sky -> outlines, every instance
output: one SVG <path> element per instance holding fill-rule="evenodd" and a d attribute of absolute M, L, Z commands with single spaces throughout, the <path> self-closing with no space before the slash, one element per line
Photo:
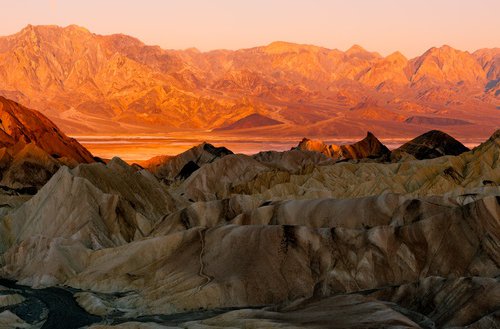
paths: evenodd
<path fill-rule="evenodd" d="M 274 41 L 284 41 L 316 45 L 344 50 L 357 43 L 366 49 L 386 55 L 398 50 L 410 58 L 419 55 L 431 47 L 446 44 L 458 49 L 472 51 L 481 48 L 500 47 L 499 33 L 500 29 L 500 0 L 302 0 L 142 0 L 138 1 L 122 0 L 0 0 L 0 35 L 9 35 L 18 31 L 28 24 L 65 26 L 75 24 L 82 26 L 97 34 L 124 33 L 138 38 L 147 44 L 160 46 L 166 49 L 182 49 L 195 47 L 201 50 L 248 48 L 268 44 Z"/>

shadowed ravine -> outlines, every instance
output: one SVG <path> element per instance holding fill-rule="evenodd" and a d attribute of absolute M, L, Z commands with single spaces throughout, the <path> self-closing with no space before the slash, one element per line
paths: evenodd
<path fill-rule="evenodd" d="M 5 279 L 0 279 L 0 285 L 1 285 L 13 290 L 26 298 L 25 302 L 10 307 L 10 310 L 28 323 L 33 324 L 43 321 L 44 311 L 48 311 L 46 320 L 41 328 L 67 329 L 78 328 L 94 323 L 100 322 L 103 318 L 89 314 L 77 304 L 71 292 L 65 289 L 53 287 L 41 289 L 33 289 L 27 286 L 19 285 L 13 281 Z"/>
<path fill-rule="evenodd" d="M 163 325 L 178 325 L 185 322 L 207 319 L 231 311 L 241 309 L 236 307 L 203 310 L 165 315 L 154 315 L 142 316 L 134 318 L 123 317 L 121 313 L 113 316 L 108 315 L 105 318 L 90 314 L 78 305 L 71 291 L 63 288 L 54 287 L 39 289 L 34 289 L 27 286 L 16 284 L 14 280 L 0 279 L 0 285 L 9 289 L 2 291 L 2 294 L 7 294 L 14 293 L 22 295 L 26 300 L 22 303 L 5 307 L 0 307 L 0 312 L 9 310 L 30 324 L 35 325 L 43 322 L 42 329 L 75 329 L 84 327 L 96 323 L 103 323 L 117 325 L 131 321 L 141 322 L 156 323 Z M 248 307 L 245 309 L 256 309 L 261 307 Z"/>
<path fill-rule="evenodd" d="M 27 286 L 17 284 L 12 280 L 0 279 L 0 285 L 10 290 L 3 290 L 3 294 L 21 294 L 25 299 L 23 303 L 0 308 L 0 312 L 7 310 L 11 311 L 29 324 L 37 327 L 42 323 L 41 329 L 75 329 L 85 327 L 94 324 L 104 324 L 118 326 L 131 321 L 145 323 L 153 323 L 165 326 L 179 326 L 191 321 L 199 321 L 212 318 L 228 312 L 240 310 L 274 310 L 272 306 L 229 307 L 170 314 L 161 314 L 141 316 L 132 318 L 124 316 L 122 312 L 116 312 L 115 314 L 104 317 L 96 316 L 88 313 L 77 303 L 72 293 L 79 290 L 54 287 L 39 289 L 34 289 Z M 423 328 L 435 328 L 435 324 L 423 314 L 406 309 L 395 303 L 387 303 L 391 308 L 413 320 Z M 389 289 L 397 289 L 398 285 L 349 293 L 348 295 L 371 295 Z"/>

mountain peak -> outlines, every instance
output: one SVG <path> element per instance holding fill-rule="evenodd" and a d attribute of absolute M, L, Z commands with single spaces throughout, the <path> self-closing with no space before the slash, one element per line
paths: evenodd
<path fill-rule="evenodd" d="M 364 49 L 364 48 L 357 44 L 353 44 L 346 52 L 348 54 L 352 54 L 368 52 L 368 51 Z"/>
<path fill-rule="evenodd" d="M 463 51 L 461 51 L 454 48 L 446 44 L 439 47 L 432 47 L 427 50 L 422 56 L 431 55 L 435 55 L 453 54 L 466 53 Z"/>
<path fill-rule="evenodd" d="M 458 50 L 448 45 L 444 45 L 438 48 L 433 47 L 426 51 L 423 55 L 412 60 L 415 71 L 412 80 L 416 82 L 430 80 L 455 83 L 462 82 L 466 82 L 473 83 L 479 81 L 483 81 L 485 77 L 485 73 L 476 59 L 468 52 Z"/>
<path fill-rule="evenodd" d="M 63 28 L 63 29 L 68 30 L 81 32 L 86 33 L 92 33 L 89 30 L 81 26 L 73 24 L 72 24 Z"/>
<path fill-rule="evenodd" d="M 28 37 L 34 39 L 32 38 L 36 38 L 37 33 L 38 29 L 37 26 L 36 26 L 29 24 L 15 34 L 9 37 L 18 37 L 20 36 L 25 38 Z"/>
<path fill-rule="evenodd" d="M 71 24 L 67 26 L 63 27 L 58 25 L 36 25 L 28 24 L 18 33 L 35 32 L 43 32 L 54 31 L 52 32 L 60 31 L 58 32 L 67 31 L 76 31 L 90 34 L 91 32 L 87 29 L 81 26 L 75 24 Z"/>
<path fill-rule="evenodd" d="M 445 44 L 442 45 L 442 46 L 437 49 L 449 51 L 455 50 L 454 48 L 449 45 Z"/>
<path fill-rule="evenodd" d="M 458 155 L 469 150 L 468 148 L 451 136 L 439 130 L 431 130 L 415 138 L 401 146 L 398 150 L 405 152 L 414 156 L 418 159 L 429 159 L 447 155 Z"/>
<path fill-rule="evenodd" d="M 23 28 L 22 28 L 20 32 L 25 31 L 33 30 L 34 29 L 34 25 L 30 24 L 28 24 Z"/>
<path fill-rule="evenodd" d="M 62 27 L 55 25 L 37 25 L 27 24 L 19 33 L 35 31 L 38 31 L 42 29 L 59 29 Z"/>
<path fill-rule="evenodd" d="M 297 45 L 289 42 L 281 41 L 276 41 L 272 42 L 263 48 L 267 51 L 265 52 L 276 53 L 280 53 L 285 52 L 294 51 L 297 49 Z"/>
<path fill-rule="evenodd" d="M 392 53 L 385 58 L 386 60 L 398 62 L 405 62 L 409 60 L 401 53 L 402 52 L 396 51 Z"/>
<path fill-rule="evenodd" d="M 268 53 L 280 54 L 281 53 L 290 53 L 294 52 L 296 53 L 302 51 L 302 50 L 317 51 L 324 48 L 312 45 L 300 44 L 283 41 L 275 41 L 261 48 Z"/>
<path fill-rule="evenodd" d="M 381 55 L 376 52 L 372 52 L 368 51 L 359 45 L 355 44 L 349 48 L 345 53 L 348 57 L 355 57 L 368 60 L 370 59 L 383 57 Z"/>

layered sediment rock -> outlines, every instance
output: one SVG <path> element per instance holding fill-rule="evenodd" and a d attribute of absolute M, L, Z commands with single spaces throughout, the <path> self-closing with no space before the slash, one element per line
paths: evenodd
<path fill-rule="evenodd" d="M 12 188 L 34 187 L 39 188 L 45 184 L 61 165 L 65 165 L 73 167 L 80 163 L 89 163 L 94 161 L 92 154 L 74 139 L 68 137 L 55 126 L 52 122 L 39 112 L 27 108 L 15 102 L 0 96 L 0 168 L 1 180 L 0 184 Z"/>
<path fill-rule="evenodd" d="M 108 318 L 99 325 L 116 326 L 202 328 L 229 326 L 338 328 L 401 327 L 441 328 L 452 327 L 488 328 L 497 322 L 499 305 L 500 184 L 500 135 L 496 133 L 479 147 L 459 155 L 394 163 L 360 162 L 336 162 L 320 153 L 299 150 L 261 153 L 252 157 L 232 154 L 214 158 L 209 157 L 188 177 L 175 184 L 165 184 L 152 174 L 115 159 L 106 164 L 82 164 L 73 169 L 61 168 L 36 195 L 17 209 L 4 213 L 0 224 L 0 238 L 2 242 L 1 275 L 37 287 L 57 285 L 78 289 L 77 300 L 87 311 Z"/>
<path fill-rule="evenodd" d="M 366 137 L 362 140 L 353 144 L 339 145 L 327 145 L 320 141 L 312 140 L 305 138 L 301 141 L 297 147 L 298 150 L 315 151 L 320 152 L 327 156 L 337 160 L 355 159 L 378 158 L 386 157 L 390 155 L 390 150 L 384 145 L 370 132 L 368 132 Z"/>
<path fill-rule="evenodd" d="M 160 179 L 167 181 L 180 180 L 184 180 L 203 165 L 214 161 L 217 159 L 234 153 L 224 147 L 217 147 L 205 142 L 174 157 L 167 157 L 161 156 L 153 158 L 141 164 Z"/>

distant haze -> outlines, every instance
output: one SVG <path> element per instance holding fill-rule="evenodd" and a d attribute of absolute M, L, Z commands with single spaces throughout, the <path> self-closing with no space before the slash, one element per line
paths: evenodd
<path fill-rule="evenodd" d="M 195 47 L 203 51 L 224 48 L 231 49 L 246 48 L 269 43 L 276 40 L 313 44 L 344 50 L 355 44 L 359 44 L 369 50 L 387 55 L 398 49 L 409 58 L 421 54 L 430 47 L 447 44 L 457 48 L 471 51 L 481 48 L 498 47 L 500 0 L 461 1 L 443 0 L 400 1 L 392 0 L 381 0 L 377 1 L 363 0 L 342 1 L 336 0 L 262 0 L 246 1 L 224 0 L 192 0 L 174 1 L 144 0 L 140 1 L 116 0 L 99 1 L 23 0 L 11 1 L 1 0 L 0 35 L 8 35 L 18 31 L 27 24 L 51 24 L 64 25 L 75 24 L 87 27 L 93 32 L 102 34 L 121 33 L 132 35 L 149 44 L 155 44 L 167 49 L 180 49 Z"/>

